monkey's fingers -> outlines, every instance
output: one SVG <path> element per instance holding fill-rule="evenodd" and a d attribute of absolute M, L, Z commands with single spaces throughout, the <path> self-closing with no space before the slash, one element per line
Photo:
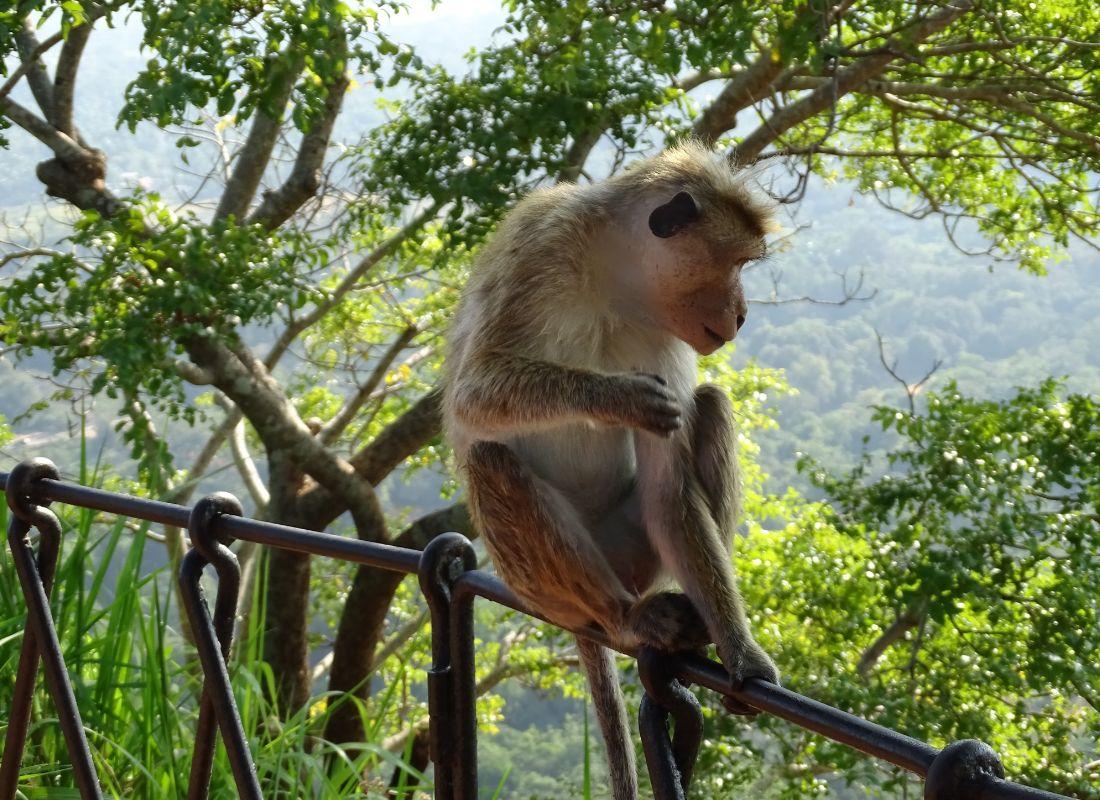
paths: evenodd
<path fill-rule="evenodd" d="M 682 427 L 683 423 L 682 407 L 678 399 L 661 376 L 644 373 L 638 373 L 630 377 L 632 399 L 635 410 L 632 424 L 657 435 L 666 437 Z"/>
<path fill-rule="evenodd" d="M 641 422 L 641 427 L 651 433 L 664 437 L 668 437 L 681 428 L 683 424 L 682 417 L 677 409 L 661 408 L 648 409 Z"/>

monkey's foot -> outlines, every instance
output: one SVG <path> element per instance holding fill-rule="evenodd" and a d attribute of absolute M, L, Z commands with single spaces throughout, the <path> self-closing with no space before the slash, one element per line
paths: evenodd
<path fill-rule="evenodd" d="M 700 650 L 712 641 L 703 619 L 687 596 L 678 592 L 666 591 L 647 596 L 634 605 L 629 614 L 627 624 L 641 642 L 658 650 L 671 651 Z"/>
<path fill-rule="evenodd" d="M 780 682 L 779 672 L 773 661 L 761 647 L 751 637 L 720 648 L 719 654 L 724 665 L 730 673 L 730 684 L 732 689 L 740 689 L 745 681 L 750 678 L 757 678 L 776 684 Z M 758 714 L 758 710 L 735 699 L 727 697 L 723 699 L 723 706 L 732 714 L 751 716 Z"/>

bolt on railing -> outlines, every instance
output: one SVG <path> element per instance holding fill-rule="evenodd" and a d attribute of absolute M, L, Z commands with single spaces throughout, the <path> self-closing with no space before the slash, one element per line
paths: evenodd
<path fill-rule="evenodd" d="M 0 478 L 11 512 L 7 538 L 28 610 L 28 628 L 23 640 L 0 768 L 0 800 L 15 798 L 39 659 L 73 767 L 74 778 L 82 799 L 102 797 L 50 610 L 49 598 L 62 530 L 48 503 L 55 502 L 188 529 L 193 546 L 181 563 L 178 579 L 183 606 L 193 630 L 204 680 L 187 799 L 206 798 L 217 733 L 222 734 L 238 794 L 247 800 L 260 800 L 262 793 L 230 684 L 227 665 L 236 606 L 240 567 L 228 545 L 233 539 L 417 575 L 431 615 L 432 663 L 428 676 L 429 734 L 437 800 L 476 800 L 477 780 L 473 605 L 477 596 L 537 617 L 503 583 L 476 567 L 475 553 L 467 538 L 454 532 L 434 538 L 423 552 L 248 519 L 233 496 L 221 492 L 202 498 L 193 508 L 113 493 L 60 480 L 55 466 L 44 458 L 26 460 Z M 1007 781 L 999 758 L 986 743 L 963 739 L 941 749 L 764 681 L 752 678 L 735 690 L 722 666 L 701 656 L 642 650 L 636 654 L 645 694 L 639 716 L 644 752 L 656 800 L 683 800 L 687 794 L 701 737 L 702 718 L 698 701 L 686 688 L 695 684 L 886 761 L 925 779 L 925 800 L 1065 800 L 1064 796 Z M 204 566 L 213 565 L 219 581 L 212 615 L 200 584 Z M 578 632 L 611 647 L 599 630 Z M 37 555 L 29 538 L 33 529 L 40 535 Z"/>

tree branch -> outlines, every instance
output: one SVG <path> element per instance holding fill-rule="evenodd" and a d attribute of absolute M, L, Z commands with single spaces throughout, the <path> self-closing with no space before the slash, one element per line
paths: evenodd
<path fill-rule="evenodd" d="M 230 430 L 228 437 L 235 467 L 255 505 L 256 509 L 254 516 L 264 517 L 270 500 L 270 495 L 248 449 L 243 421 L 238 413 L 236 416 L 237 422 Z M 216 392 L 215 397 L 218 404 L 226 413 L 228 418 L 236 410 L 236 406 L 220 392 Z"/>
<path fill-rule="evenodd" d="M 419 213 L 409 222 L 376 247 L 356 264 L 324 300 L 318 303 L 307 313 L 291 322 L 272 346 L 264 361 L 265 365 L 269 368 L 275 364 L 294 340 L 302 333 L 336 307 L 367 273 L 384 258 L 390 255 L 411 235 L 433 217 L 440 208 L 440 204 L 436 203 Z"/>
<path fill-rule="evenodd" d="M 804 147 L 787 147 L 761 154 L 757 159 L 759 161 L 771 158 L 782 158 L 799 155 L 826 155 L 847 158 L 905 158 L 913 160 L 926 159 L 1006 159 L 1011 158 L 1003 153 L 960 151 L 950 147 L 939 150 L 908 150 L 862 149 L 852 150 L 820 145 L 812 145 Z"/>
<path fill-rule="evenodd" d="M 71 28 L 60 53 L 53 81 L 52 107 L 47 116 L 54 128 L 79 141 L 79 136 L 75 127 L 73 117 L 73 105 L 76 79 L 80 61 L 91 32 L 93 23 L 99 14 L 88 14 L 83 24 Z"/>
<path fill-rule="evenodd" d="M 15 33 L 15 40 L 20 57 L 26 68 L 27 80 L 33 96 L 44 116 L 49 117 L 53 102 L 53 86 L 46 67 L 41 60 L 39 50 L 41 46 L 37 40 L 36 29 L 30 17 L 23 17 L 21 28 Z M 63 33 L 57 33 L 58 39 L 63 38 Z"/>
<path fill-rule="evenodd" d="M 441 390 L 437 388 L 428 393 L 351 458 L 352 465 L 371 483 L 376 485 L 403 461 L 440 433 L 441 427 Z"/>
<path fill-rule="evenodd" d="M 269 107 L 260 106 L 256 108 L 251 128 L 243 146 L 235 155 L 236 164 L 223 192 L 214 216 L 214 220 L 223 220 L 232 215 L 239 222 L 246 218 L 247 211 L 269 162 L 282 125 L 282 115 L 300 70 L 300 58 L 284 51 L 276 59 L 280 65 L 273 68 L 276 72 L 272 79 L 274 85 Z"/>
<path fill-rule="evenodd" d="M 167 492 L 163 499 L 167 502 L 182 504 L 186 504 L 203 476 L 235 426 L 243 419 L 239 408 L 234 407 L 211 433 L 186 474 L 186 479 L 180 484 Z"/>
<path fill-rule="evenodd" d="M 563 164 L 556 178 L 556 183 L 577 182 L 583 172 L 584 163 L 606 129 L 605 121 L 600 121 L 579 132 L 574 138 L 565 156 Z"/>
<path fill-rule="evenodd" d="M 101 151 L 84 147 L 65 133 L 61 132 L 26 108 L 7 97 L 0 96 L 0 113 L 48 146 L 57 157 L 37 164 L 36 175 L 45 186 L 47 194 L 66 200 L 81 210 L 95 210 L 106 218 L 114 215 L 121 207 L 121 202 L 105 187 L 106 159 Z"/>
<path fill-rule="evenodd" d="M 318 435 L 323 444 L 329 445 L 333 443 L 347 427 L 364 404 L 382 382 L 388 370 L 396 358 L 415 337 L 419 331 L 415 326 L 409 326 L 403 330 L 377 361 L 367 379 L 347 401 L 335 416 L 322 427 Z"/>
<path fill-rule="evenodd" d="M 900 375 L 897 370 L 897 359 L 890 363 L 887 362 L 884 341 L 879 331 L 875 329 L 875 334 L 878 346 L 880 361 L 887 373 L 902 386 L 906 394 L 910 416 L 916 416 L 915 399 L 923 387 L 943 364 L 942 359 L 936 359 L 930 368 L 920 380 L 911 384 Z"/>
<path fill-rule="evenodd" d="M 853 302 L 861 302 L 873 299 L 877 294 L 878 288 L 871 289 L 867 294 L 860 294 L 865 280 L 865 272 L 861 269 L 857 280 L 854 286 L 849 286 L 847 273 L 838 271 L 837 274 L 841 281 L 842 297 L 837 300 L 826 300 L 806 295 L 782 298 L 779 295 L 779 285 L 782 279 L 782 274 L 772 273 L 772 289 L 771 296 L 766 299 L 749 299 L 749 303 L 755 305 L 778 306 L 799 303 L 804 303 L 816 305 L 843 306 Z"/>
<path fill-rule="evenodd" d="M 973 7 L 973 0 L 955 0 L 954 4 L 947 4 L 939 11 L 922 20 L 912 20 L 903 40 L 891 39 L 878 54 L 866 56 L 853 65 L 836 70 L 827 84 L 810 91 L 808 95 L 778 110 L 761 125 L 742 140 L 732 151 L 731 158 L 739 163 L 750 163 L 770 144 L 785 132 L 828 108 L 840 97 L 847 94 L 882 72 L 905 52 L 903 45 L 922 41 L 947 27 Z"/>
<path fill-rule="evenodd" d="M 59 159 L 77 161 L 87 157 L 87 151 L 68 135 L 58 131 L 47 122 L 25 107 L 5 96 L 0 96 L 0 111 L 15 124 L 50 148 Z"/>
<path fill-rule="evenodd" d="M 182 358 L 173 360 L 166 366 L 171 370 L 177 373 L 181 377 L 193 385 L 200 386 L 209 385 L 213 383 L 213 376 L 210 372 L 199 367 L 193 363 Z"/>
<path fill-rule="evenodd" d="M 350 508 L 359 535 L 368 540 L 376 540 L 385 536 L 385 519 L 378 499 L 369 483 L 363 480 L 352 465 L 327 449 L 313 436 L 277 382 L 243 344 L 232 350 L 214 339 L 196 338 L 185 343 L 192 360 L 215 376 L 214 384 L 235 403 L 254 426 L 269 454 L 277 450 L 298 468 L 330 491 Z"/>
<path fill-rule="evenodd" d="M 891 646 L 904 638 L 907 632 L 918 626 L 923 618 L 923 613 L 911 609 L 900 614 L 890 626 L 863 652 L 856 666 L 857 672 L 861 677 L 866 678 L 874 668 L 880 659 Z"/>
<path fill-rule="evenodd" d="M 373 658 L 382 637 L 386 617 L 394 595 L 405 574 L 361 565 L 357 570 L 342 612 L 333 649 L 333 657 L 328 689 L 335 693 L 351 692 L 364 699 L 368 693 L 368 680 L 374 663 Z M 427 514 L 411 525 L 391 543 L 397 546 L 421 550 L 435 537 L 445 532 L 458 531 L 472 538 L 474 534 L 466 505 L 459 504 Z M 354 705 L 344 702 L 330 715 L 325 730 L 325 738 L 338 743 L 361 740 L 363 733 L 359 715 Z"/>
<path fill-rule="evenodd" d="M 12 252 L 0 256 L 0 268 L 2 268 L 12 261 L 23 258 L 42 256 L 56 257 L 66 255 L 59 251 L 42 247 L 33 247 L 31 248 L 25 248 Z"/>
<path fill-rule="evenodd" d="M 375 487 L 403 461 L 426 444 L 441 432 L 441 391 L 437 388 L 428 393 L 351 458 L 350 463 L 363 478 Z M 314 521 L 323 529 L 346 510 L 339 498 L 322 486 L 314 486 L 302 493 L 299 504 L 303 517 Z"/>
<path fill-rule="evenodd" d="M 735 126 L 738 112 L 767 96 L 771 87 L 784 72 L 785 66 L 782 61 L 773 59 L 770 51 L 763 54 L 752 64 L 734 75 L 711 104 L 706 108 L 693 125 L 693 134 L 708 145 L 712 145 L 724 132 Z"/>
<path fill-rule="evenodd" d="M 0 88 L 0 97 L 4 97 L 10 93 L 24 75 L 28 75 L 28 82 L 32 88 L 32 93 L 38 102 L 38 96 L 33 87 L 35 80 L 41 80 L 41 77 L 34 77 L 28 73 L 35 72 L 46 74 L 46 84 L 45 88 L 49 89 L 48 75 L 44 64 L 39 57 L 63 39 L 63 32 L 59 31 L 35 46 L 22 59 L 20 64 L 11 74 Z M 17 34 L 17 45 L 22 53 L 22 38 Z M 45 97 L 49 98 L 48 92 Z"/>
<path fill-rule="evenodd" d="M 1034 117 L 1034 107 L 1019 107 L 1013 93 L 1019 93 L 1046 100 L 1070 103 L 1092 111 L 1100 111 L 1100 105 L 1086 97 L 1044 86 L 1028 85 L 1019 86 L 1000 83 L 985 83 L 966 86 L 948 86 L 932 83 L 920 83 L 886 80 L 868 80 L 859 88 L 858 92 L 875 96 L 889 93 L 895 97 L 914 96 L 927 96 L 962 103 L 979 101 L 1016 111 Z M 831 79 L 823 77 L 804 76 L 791 78 L 787 87 L 794 89 L 815 89 L 828 84 Z"/>
<path fill-rule="evenodd" d="M 277 228 L 293 215 L 305 202 L 315 195 L 321 184 L 321 169 L 335 123 L 341 111 L 343 100 L 349 85 L 349 78 L 343 69 L 327 88 L 324 114 L 311 127 L 302 139 L 291 173 L 278 189 L 264 192 L 262 202 L 249 218 L 249 222 L 261 224 L 270 229 Z M 346 33 L 342 26 L 334 26 L 333 48 L 346 55 L 347 46 Z"/>

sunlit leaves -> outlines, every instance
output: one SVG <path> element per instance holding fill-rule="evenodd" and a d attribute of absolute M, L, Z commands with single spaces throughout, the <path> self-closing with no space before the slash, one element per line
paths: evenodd
<path fill-rule="evenodd" d="M 951 386 L 928 396 L 921 415 L 880 407 L 874 418 L 901 437 L 885 465 L 864 464 L 846 475 L 832 477 L 807 458 L 801 465 L 825 492 L 830 505 L 802 507 L 780 531 L 755 530 L 739 558 L 749 603 L 764 603 L 762 636 L 777 632 L 781 656 L 793 648 L 798 666 L 795 681 L 818 681 L 805 686 L 812 694 L 939 743 L 973 735 L 991 742 L 1021 777 L 1070 792 L 1088 787 L 1087 753 L 1074 748 L 1075 738 L 1099 724 L 1097 655 L 1100 649 L 1100 526 L 1096 486 L 1100 483 L 1100 407 L 1092 396 L 1066 394 L 1051 380 L 1001 402 L 973 400 Z M 907 632 L 881 655 L 867 681 L 853 669 L 859 658 L 904 612 L 914 619 Z M 830 745 L 818 752 L 852 780 L 862 767 Z"/>
<path fill-rule="evenodd" d="M 749 21 L 760 14 L 734 2 L 718 15 L 704 4 L 677 4 L 677 8 L 640 11 L 633 5 L 613 3 L 609 7 L 541 2 L 516 4 L 502 30 L 508 42 L 475 55 L 469 76 L 452 76 L 440 69 L 413 72 L 405 76 L 414 93 L 392 122 L 373 132 L 362 154 L 364 189 L 399 204 L 421 197 L 452 201 L 451 221 L 475 240 L 484 235 L 501 212 L 534 182 L 562 170 L 570 144 L 582 135 L 607 133 L 626 148 L 638 147 L 642 133 L 660 117 L 671 97 L 668 82 L 680 69 L 694 65 L 684 60 L 685 53 L 699 69 L 720 46 L 725 58 L 743 54 L 748 45 Z"/>
<path fill-rule="evenodd" d="M 77 222 L 72 239 L 74 252 L 37 263 L 32 270 L 7 284 L 0 299 L 4 340 L 50 349 L 55 371 L 70 370 L 87 363 L 96 364 L 93 391 L 106 390 L 109 396 L 140 390 L 154 400 L 192 420 L 196 410 L 183 404 L 181 383 L 170 364 L 185 353 L 185 342 L 196 337 L 232 338 L 239 326 L 267 322 L 280 307 L 300 307 L 312 296 L 313 288 L 297 278 L 298 270 L 324 256 L 314 243 L 308 246 L 292 231 L 276 234 L 229 222 L 210 226 L 188 215 L 176 216 L 150 197 L 109 220 L 90 212 Z"/>
<path fill-rule="evenodd" d="M 372 72 L 381 68 L 383 59 L 398 51 L 379 29 L 380 10 L 386 13 L 401 9 L 400 2 L 383 2 L 371 7 L 329 0 L 244 4 L 234 2 L 170 3 L 148 0 L 138 3 L 145 29 L 143 44 L 152 56 L 128 89 L 120 120 L 132 129 L 141 120 L 151 120 L 162 126 L 182 122 L 205 108 L 221 117 L 233 113 L 238 121 L 245 121 L 257 109 L 275 119 L 282 119 L 289 87 L 292 104 L 291 121 L 300 130 L 308 130 L 323 111 L 328 87 L 340 81 L 349 69 Z M 399 66 L 408 66 L 411 53 L 398 58 Z"/>
<path fill-rule="evenodd" d="M 1074 238 L 1090 237 L 1099 227 L 1092 177 L 1100 164 L 1096 99 L 1099 50 L 1087 43 L 1100 27 L 1100 13 L 1091 2 L 1015 2 L 996 7 L 979 5 L 941 33 L 923 41 L 912 40 L 913 24 L 927 9 L 915 2 L 845 4 L 845 13 L 829 20 L 814 6 L 798 2 L 631 4 L 550 3 L 533 0 L 507 4 L 511 12 L 494 46 L 473 55 L 469 75 L 412 71 L 405 76 L 415 91 L 392 122 L 373 133 L 363 151 L 364 187 L 401 205 L 421 196 L 453 200 L 451 222 L 476 239 L 527 186 L 555 177 L 567 164 L 572 147 L 594 133 L 623 153 L 658 145 L 663 138 L 683 135 L 724 85 L 762 58 L 788 67 L 787 73 L 749 98 L 729 98 L 743 107 L 731 145 L 753 127 L 776 125 L 776 150 L 833 149 L 844 153 L 845 173 L 889 205 L 914 216 L 943 215 L 948 235 L 961 247 L 1039 271 Z M 775 108 L 793 104 L 814 88 L 828 88 L 833 73 L 886 50 L 902 55 L 872 82 L 838 93 L 836 104 L 804 121 L 776 123 Z M 700 96 L 684 97 L 675 86 L 698 75 L 715 88 Z M 804 166 L 826 176 L 837 171 L 835 159 L 811 155 Z"/>

